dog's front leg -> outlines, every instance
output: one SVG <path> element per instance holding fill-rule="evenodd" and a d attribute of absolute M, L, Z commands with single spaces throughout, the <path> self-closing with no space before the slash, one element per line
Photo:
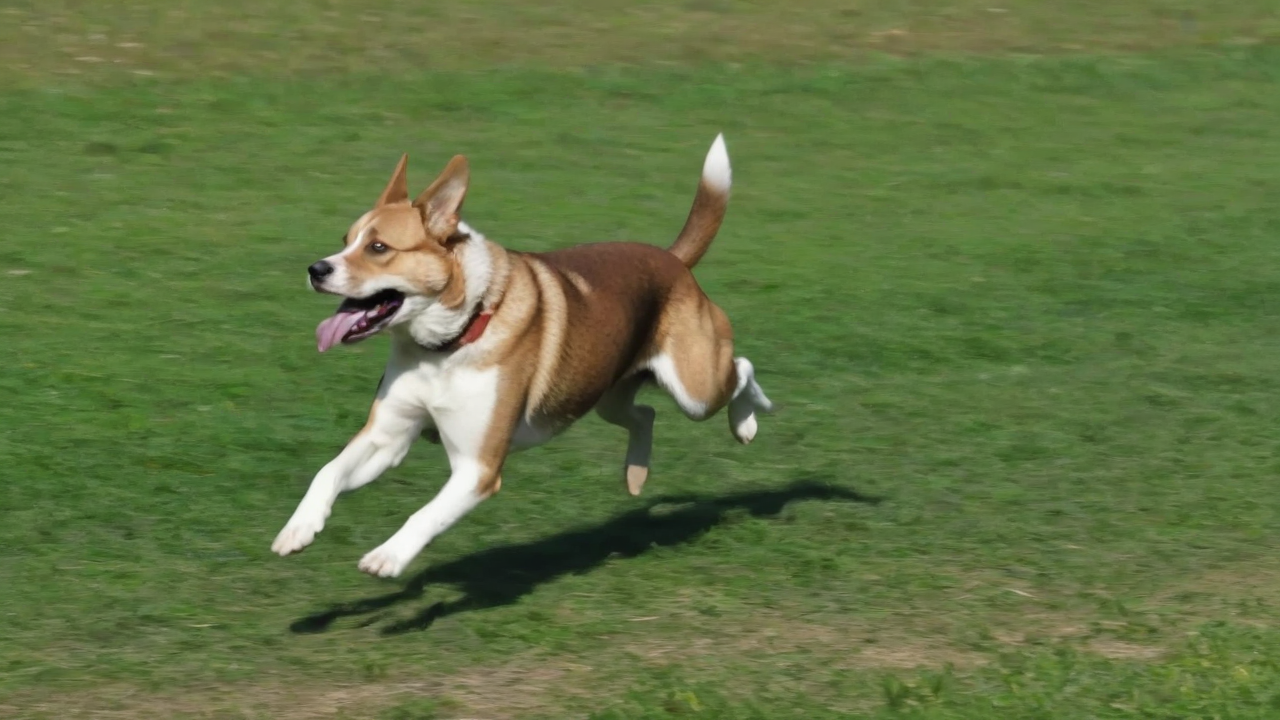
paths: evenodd
<path fill-rule="evenodd" d="M 283 557 L 306 548 L 323 528 L 339 493 L 356 489 L 374 480 L 389 468 L 397 466 L 403 459 L 423 426 L 426 412 L 404 404 L 388 402 L 375 402 L 366 425 L 346 446 L 341 453 L 318 472 L 293 515 L 272 545 L 272 550 Z"/>
<path fill-rule="evenodd" d="M 440 437 L 449 458 L 451 475 L 436 497 L 410 517 L 392 537 L 362 558 L 358 566 L 364 572 L 381 577 L 398 577 L 426 545 L 486 499 L 496 493 L 501 485 L 501 472 L 521 409 L 509 400 L 505 404 L 494 389 L 480 392 L 474 402 L 461 403 L 455 410 L 439 412 L 435 417 Z"/>

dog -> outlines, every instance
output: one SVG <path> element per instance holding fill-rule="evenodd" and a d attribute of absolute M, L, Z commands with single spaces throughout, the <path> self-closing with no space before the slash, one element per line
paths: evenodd
<path fill-rule="evenodd" d="M 501 488 L 504 460 L 509 453 L 543 444 L 594 409 L 602 419 L 629 432 L 623 476 L 628 492 L 637 496 L 648 477 L 655 410 L 633 402 L 640 388 L 651 381 L 665 390 L 689 419 L 704 420 L 726 407 L 732 436 L 745 445 L 757 435 L 757 414 L 773 408 L 756 380 L 752 362 L 734 355 L 733 332 L 727 315 L 704 294 L 691 271 L 708 249 L 725 216 L 732 172 L 723 135 L 718 135 L 707 154 L 693 204 L 683 228 L 670 248 L 623 242 L 586 244 L 540 254 L 507 250 L 480 234 L 458 217 L 470 182 L 467 158 L 456 155 L 427 189 L 410 201 L 404 155 L 378 199 L 345 233 L 343 250 L 308 266 L 308 283 L 315 291 L 344 297 L 335 314 L 319 324 L 316 335 L 319 352 L 384 333 L 390 335 L 390 355 L 364 428 L 316 476 L 271 549 L 282 557 L 305 549 L 323 528 L 338 494 L 362 487 L 401 462 L 418 436 L 444 446 L 452 473 L 435 498 L 411 516 L 396 534 L 361 559 L 359 569 L 378 577 L 398 577 L 428 543 Z"/>

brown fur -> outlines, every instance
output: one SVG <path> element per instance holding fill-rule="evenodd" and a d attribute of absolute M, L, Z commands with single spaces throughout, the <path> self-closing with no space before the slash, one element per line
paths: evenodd
<path fill-rule="evenodd" d="M 544 288 L 540 300 L 555 292 L 560 298 L 549 306 L 563 305 L 563 334 L 551 356 L 555 366 L 538 368 L 552 378 L 549 388 L 529 409 L 531 414 L 552 418 L 577 419 L 594 407 L 606 391 L 637 370 L 657 352 L 668 352 L 675 359 L 682 380 L 692 395 L 719 410 L 722 393 L 691 361 L 700 348 L 683 349 L 683 331 L 726 331 L 731 354 L 732 333 L 725 322 L 722 328 L 706 314 L 719 311 L 701 290 L 692 274 L 676 255 L 653 246 L 633 243 L 603 243 L 578 246 L 543 254 L 520 256 L 525 262 L 541 264 L 556 281 L 554 288 Z M 585 296 L 569 278 L 575 275 L 597 291 Z"/>
<path fill-rule="evenodd" d="M 728 195 L 713 188 L 704 180 L 700 181 L 692 208 L 684 226 L 669 250 L 684 263 L 686 267 L 692 269 L 709 249 L 711 241 L 717 234 L 727 208 Z"/>

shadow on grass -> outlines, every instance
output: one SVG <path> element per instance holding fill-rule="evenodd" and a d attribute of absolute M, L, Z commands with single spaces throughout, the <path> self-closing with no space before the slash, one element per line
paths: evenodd
<path fill-rule="evenodd" d="M 837 500 L 876 504 L 881 499 L 806 479 L 780 489 L 745 492 L 716 497 L 687 495 L 660 497 L 635 510 L 629 511 L 595 526 L 569 530 L 537 541 L 483 550 L 439 566 L 429 568 L 410 579 L 401 591 L 339 605 L 296 621 L 290 626 L 293 633 L 321 633 L 339 618 L 373 614 L 396 605 L 421 598 L 429 585 L 444 584 L 457 586 L 465 593 L 462 598 L 448 602 L 437 602 L 411 618 L 394 622 L 382 630 L 383 634 L 397 634 L 426 629 L 439 619 L 456 613 L 512 604 L 541 585 L 564 575 L 586 573 L 615 556 L 636 557 L 657 546 L 673 546 L 691 542 L 723 522 L 731 511 L 745 511 L 755 517 L 777 516 L 789 502 L 801 500 Z M 652 512 L 659 505 L 676 506 L 666 513 Z M 373 624 L 379 618 L 373 617 L 361 625 Z"/>

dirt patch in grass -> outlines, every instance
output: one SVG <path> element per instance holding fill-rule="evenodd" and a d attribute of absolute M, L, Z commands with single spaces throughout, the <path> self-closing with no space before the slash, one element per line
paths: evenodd
<path fill-rule="evenodd" d="M 799 621 L 781 611 L 760 611 L 728 621 L 704 622 L 697 633 L 666 633 L 652 640 L 633 640 L 626 645 L 626 652 L 641 661 L 657 665 L 698 657 L 718 663 L 755 662 L 782 662 L 791 655 L 822 659 L 826 666 L 844 668 L 903 668 L 955 666 L 974 666 L 985 662 L 980 654 L 955 647 L 941 636 L 909 636 L 896 629 L 877 628 L 845 621 L 835 616 L 824 618 L 827 622 Z"/>
<path fill-rule="evenodd" d="M 910 669 L 925 668 L 937 668 L 949 665 L 957 667 L 969 667 L 985 664 L 985 659 L 977 653 L 963 650 L 949 646 L 944 643 L 930 643 L 914 641 L 893 642 L 864 647 L 851 661 L 855 666 L 865 668 Z"/>
<path fill-rule="evenodd" d="M 319 685 L 291 682 L 282 678 L 252 684 L 202 688 L 185 688 L 180 691 L 150 691 L 128 686 L 102 686 L 73 693 L 11 698 L 6 705 L 0 705 L 0 713 L 8 717 L 129 719 L 158 717 L 181 718 L 266 717 L 281 720 L 340 717 L 367 717 L 406 698 L 432 692 L 432 686 L 422 683 L 399 683 L 377 682 L 346 685 Z"/>
<path fill-rule="evenodd" d="M 519 717 L 548 708 L 547 700 L 552 694 L 565 695 L 564 687 L 579 682 L 569 676 L 590 669 L 543 658 L 525 658 L 492 668 L 470 668 L 454 674 L 423 680 L 394 680 L 319 684 L 307 679 L 272 677 L 255 683 L 162 690 L 148 690 L 122 685 L 102 686 L 70 693 L 16 696 L 0 705 L 0 717 L 129 719 L 163 717 L 191 719 L 238 717 L 266 717 L 275 720 L 309 720 L 317 718 L 374 718 L 399 705 L 424 700 L 459 717 L 480 717 L 490 720 Z"/>
<path fill-rule="evenodd" d="M 1109 659 L 1124 660 L 1150 660 L 1157 659 L 1166 652 L 1163 648 L 1158 647 L 1111 640 L 1098 639 L 1090 642 L 1086 646 L 1088 650 Z"/>

